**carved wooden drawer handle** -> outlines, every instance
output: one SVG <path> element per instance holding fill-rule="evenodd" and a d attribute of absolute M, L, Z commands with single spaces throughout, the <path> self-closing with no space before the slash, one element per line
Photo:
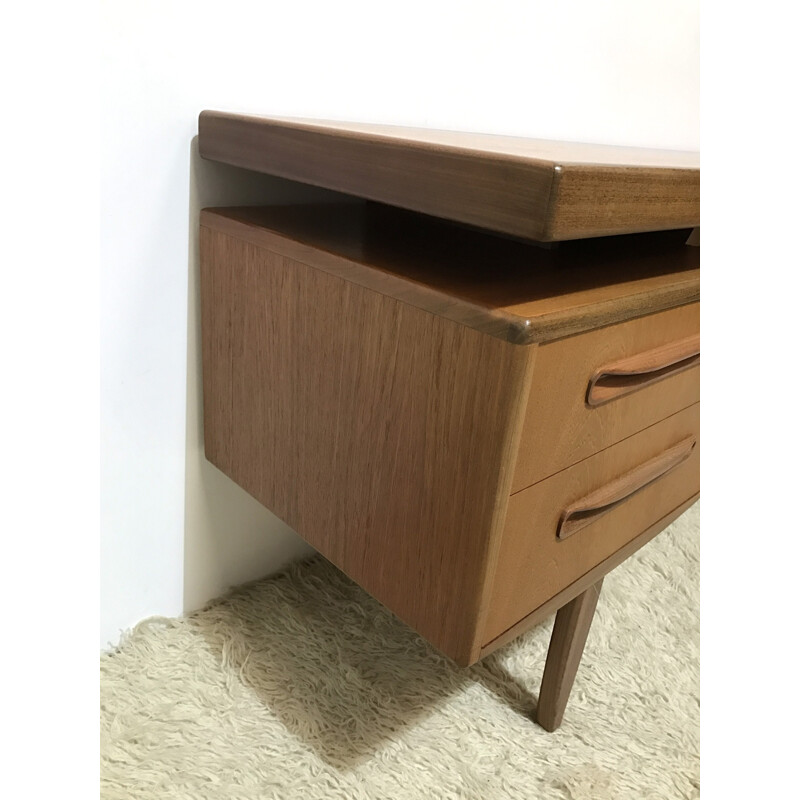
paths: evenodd
<path fill-rule="evenodd" d="M 700 359 L 700 338 L 698 334 L 669 344 L 610 364 L 597 370 L 589 381 L 586 402 L 591 407 L 595 407 L 638 390 L 655 382 L 679 373 L 698 364 Z"/>
<path fill-rule="evenodd" d="M 628 499 L 641 490 L 668 474 L 688 458 L 696 445 L 696 437 L 692 435 L 667 450 L 570 505 L 562 511 L 557 530 L 557 538 L 563 539 L 577 532 Z"/>

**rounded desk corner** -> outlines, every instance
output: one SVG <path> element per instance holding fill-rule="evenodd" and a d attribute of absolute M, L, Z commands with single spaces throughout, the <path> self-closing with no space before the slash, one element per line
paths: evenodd
<path fill-rule="evenodd" d="M 509 343 L 519 345 L 530 345 L 536 343 L 536 329 L 532 319 L 528 317 L 519 316 L 508 314 L 507 319 L 508 328 L 506 337 Z"/>

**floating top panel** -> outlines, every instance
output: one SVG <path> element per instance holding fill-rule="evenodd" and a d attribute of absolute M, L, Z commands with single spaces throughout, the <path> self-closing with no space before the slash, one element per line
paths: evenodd
<path fill-rule="evenodd" d="M 538 140 L 493 135 L 338 122 L 249 116 L 204 110 L 199 117 L 199 150 L 205 158 L 322 187 L 502 233 L 545 242 L 630 233 L 693 227 L 699 226 L 699 153 Z"/>

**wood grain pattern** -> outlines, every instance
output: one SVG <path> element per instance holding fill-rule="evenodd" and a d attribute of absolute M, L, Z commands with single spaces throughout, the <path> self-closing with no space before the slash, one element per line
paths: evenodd
<path fill-rule="evenodd" d="M 581 659 L 603 583 L 603 578 L 558 610 L 551 637 L 536 712 L 536 722 L 551 733 L 561 725 L 568 700 Z"/>
<path fill-rule="evenodd" d="M 484 644 L 479 652 L 481 659 L 541 623 L 601 578 L 617 567 L 671 524 L 699 499 L 699 492 L 678 506 L 610 556 L 595 566 L 586 573 L 492 640 Z"/>
<path fill-rule="evenodd" d="M 698 403 L 522 491 L 511 496 L 494 572 L 492 593 L 484 634 L 484 641 L 492 640 L 618 550 L 667 513 L 699 490 L 699 445 L 694 448 L 690 456 L 666 476 L 642 489 L 571 537 L 559 540 L 557 534 L 562 513 L 586 495 L 659 455 L 691 436 L 699 439 L 699 407 Z"/>
<path fill-rule="evenodd" d="M 319 551 L 446 654 L 463 665 L 476 660 L 482 640 L 477 626 L 490 547 L 500 527 L 509 491 L 513 453 L 536 347 L 517 347 L 297 261 L 205 226 L 201 227 L 202 330 L 205 442 L 207 458 L 297 531 Z"/>
<path fill-rule="evenodd" d="M 551 241 L 695 226 L 699 224 L 699 154 L 546 141 L 519 138 L 324 121 L 272 118 L 203 110 L 199 118 L 199 149 L 203 157 L 506 233 L 542 241 Z"/>
<path fill-rule="evenodd" d="M 511 492 L 517 492 L 697 402 L 700 395 L 700 369 L 698 364 L 643 387 L 634 393 L 620 394 L 616 399 L 596 407 L 589 407 L 586 402 L 587 388 L 599 370 L 622 359 L 632 358 L 699 334 L 700 317 L 699 302 L 545 344 L 539 348 L 536 361 Z"/>
<path fill-rule="evenodd" d="M 289 257 L 346 280 L 504 340 L 522 344 L 544 342 L 696 301 L 699 296 L 699 249 L 683 245 L 686 237 L 669 233 L 560 244 L 556 249 L 546 249 L 375 204 L 322 205 L 318 206 L 206 209 L 201 214 L 201 224 Z"/>
<path fill-rule="evenodd" d="M 691 225 L 699 225 L 699 197 L 700 177 L 699 170 L 623 166 L 572 164 L 556 170 L 546 231 L 548 242 L 582 237 L 601 236 L 637 231 L 683 228 L 691 218 L 697 221 Z"/>

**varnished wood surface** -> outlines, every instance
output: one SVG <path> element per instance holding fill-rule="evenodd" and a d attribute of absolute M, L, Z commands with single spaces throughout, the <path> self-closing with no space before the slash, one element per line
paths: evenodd
<path fill-rule="evenodd" d="M 697 364 L 683 371 L 668 375 L 632 393 L 622 393 L 609 402 L 593 407 L 587 405 L 587 390 L 598 371 L 623 359 L 631 359 L 699 334 L 700 318 L 699 302 L 541 345 L 537 356 L 511 491 L 517 492 L 560 470 L 565 468 L 700 400 L 700 368 Z"/>
<path fill-rule="evenodd" d="M 699 226 L 699 154 L 537 140 L 523 138 L 314 120 L 284 119 L 205 111 L 199 117 L 199 149 L 203 157 L 246 168 L 308 183 L 448 219 L 541 241 L 552 241 L 635 232 Z"/>
<path fill-rule="evenodd" d="M 642 489 L 567 539 L 558 539 L 559 522 L 564 511 L 585 496 L 663 453 L 691 436 L 699 440 L 699 402 L 688 408 L 510 497 L 494 573 L 491 598 L 484 634 L 485 641 L 492 640 L 614 553 L 674 508 L 699 491 L 699 443 L 692 451 L 690 456 L 667 475 Z"/>
<path fill-rule="evenodd" d="M 674 232 L 566 243 L 550 249 L 468 229 L 421 215 L 373 204 L 355 204 L 207 209 L 201 213 L 201 224 L 295 259 L 339 277 L 507 341 L 523 344 L 548 341 L 695 301 L 699 296 L 699 249 L 682 244 L 687 235 Z"/>
<path fill-rule="evenodd" d="M 208 459 L 303 536 L 314 547 L 441 650 L 463 665 L 476 660 L 482 641 L 479 626 L 490 548 L 497 540 L 509 492 L 514 451 L 536 348 L 515 346 L 307 265 L 310 248 L 291 245 L 292 258 L 206 227 L 215 215 L 205 215 L 200 235 L 205 446 Z"/>
<path fill-rule="evenodd" d="M 542 622 L 601 578 L 609 573 L 651 540 L 679 517 L 699 499 L 699 492 L 674 509 L 606 559 L 595 566 L 571 584 L 565 588 L 482 647 L 480 653 L 480 659 L 506 644 Z"/>
<path fill-rule="evenodd" d="M 603 578 L 560 609 L 557 613 L 550 642 L 536 710 L 536 720 L 545 730 L 552 732 L 561 725 L 568 700 L 581 659 L 603 583 Z"/>

